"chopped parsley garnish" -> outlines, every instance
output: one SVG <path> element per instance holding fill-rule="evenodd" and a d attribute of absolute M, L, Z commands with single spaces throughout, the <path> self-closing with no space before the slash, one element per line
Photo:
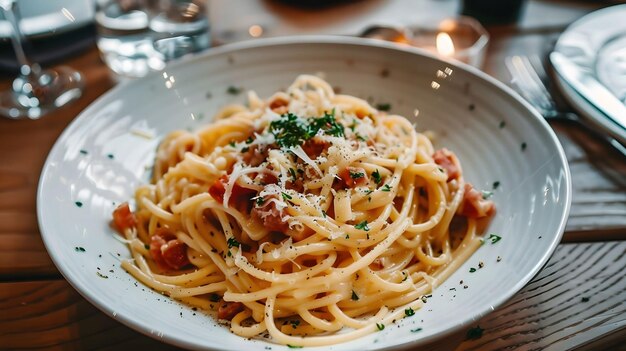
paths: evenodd
<path fill-rule="evenodd" d="M 505 127 L 506 126 L 506 122 L 505 121 L 501 121 L 499 124 L 499 128 L 501 129 Z"/>
<path fill-rule="evenodd" d="M 354 132 L 356 127 L 358 123 L 358 121 L 357 120 L 353 118 L 353 123 L 348 127 L 350 128 L 352 132 Z"/>
<path fill-rule="evenodd" d="M 500 181 L 495 181 L 492 186 L 495 191 L 500 185 Z"/>
<path fill-rule="evenodd" d="M 84 155 L 86 155 L 89 153 L 85 150 L 83 149 L 82 148 L 79 152 Z"/>
<path fill-rule="evenodd" d="M 379 331 L 381 331 L 385 329 L 385 325 L 381 323 L 376 323 L 376 325 Z"/>
<path fill-rule="evenodd" d="M 274 136 L 277 143 L 280 147 L 292 147 L 300 145 L 304 142 L 314 137 L 321 130 L 326 134 L 333 136 L 344 137 L 344 126 L 336 122 L 334 108 L 331 113 L 325 112 L 322 117 L 312 117 L 305 120 L 292 113 L 288 113 L 281 115 L 281 119 L 274 121 L 270 123 L 270 131 Z"/>
<path fill-rule="evenodd" d="M 351 299 L 355 301 L 359 300 L 359 297 L 353 289 L 352 292 Z"/>
<path fill-rule="evenodd" d="M 255 201 L 256 201 L 256 205 L 259 206 L 263 205 L 265 201 L 264 197 L 257 197 Z"/>
<path fill-rule="evenodd" d="M 301 348 L 304 346 L 300 346 L 287 344 L 288 348 Z"/>
<path fill-rule="evenodd" d="M 376 184 L 380 184 L 382 180 L 382 178 L 378 170 L 378 169 L 372 173 L 372 177 Z"/>
<path fill-rule="evenodd" d="M 355 225 L 355 229 L 364 230 L 364 231 L 368 231 L 371 229 L 368 226 L 368 222 L 365 220 Z"/>
<path fill-rule="evenodd" d="M 79 201 L 76 201 L 75 204 L 77 207 L 82 207 L 83 205 L 83 203 Z"/>
<path fill-rule="evenodd" d="M 227 93 L 233 95 L 237 95 L 241 93 L 242 89 L 234 86 L 229 86 L 227 89 Z"/>
<path fill-rule="evenodd" d="M 416 313 L 415 312 L 412 308 L 408 308 L 404 310 L 405 314 L 405 316 L 410 317 L 408 316 L 412 316 Z"/>
<path fill-rule="evenodd" d="M 292 168 L 290 168 L 289 171 L 290 174 L 293 179 L 293 182 L 296 182 L 297 180 L 296 171 Z"/>
<path fill-rule="evenodd" d="M 488 240 L 490 240 L 493 245 L 502 239 L 501 236 L 499 236 L 495 234 L 490 234 Z"/>
<path fill-rule="evenodd" d="M 359 133 L 354 134 L 356 135 L 356 139 L 360 141 L 365 141 L 363 142 L 367 141 L 367 139 L 359 134 Z"/>
<path fill-rule="evenodd" d="M 249 147 L 245 146 L 247 147 L 243 147 L 241 150 L 242 153 L 244 153 L 249 151 Z"/>
<path fill-rule="evenodd" d="M 335 116 L 335 110 L 333 109 L 331 113 L 325 112 L 323 116 L 318 118 L 308 118 L 309 127 L 308 131 L 310 136 L 311 137 L 315 136 L 320 129 L 329 135 L 343 137 L 344 135 L 344 129 L 343 125 L 337 123 Z"/>
<path fill-rule="evenodd" d="M 293 320 L 289 322 L 291 325 L 293 329 L 295 329 L 299 326 L 300 322 L 299 320 Z"/>
<path fill-rule="evenodd" d="M 424 329 L 422 328 L 418 328 L 414 329 L 409 330 L 414 333 L 417 332 L 421 331 Z"/>
<path fill-rule="evenodd" d="M 476 328 L 472 328 L 467 331 L 466 338 L 468 339 L 475 340 L 481 338 L 484 330 L 478 326 L 474 327 Z"/>
<path fill-rule="evenodd" d="M 364 194 L 367 195 L 371 194 L 373 191 L 374 190 L 369 189 L 365 191 Z"/>
<path fill-rule="evenodd" d="M 231 141 L 229 144 L 230 146 L 234 148 L 236 144 L 235 141 Z"/>
<path fill-rule="evenodd" d="M 218 302 L 220 300 L 220 296 L 217 294 L 214 293 L 209 296 L 210 301 L 214 302 Z"/>
<path fill-rule="evenodd" d="M 114 157 L 114 155 L 113 154 L 109 154 L 106 156 L 110 159 L 113 159 Z"/>
<path fill-rule="evenodd" d="M 382 188 L 381 190 L 385 192 L 389 192 L 391 191 L 391 187 L 387 184 L 385 184 Z"/>
<path fill-rule="evenodd" d="M 99 272 L 96 272 L 97 276 L 99 276 L 99 277 L 104 279 L 108 279 L 108 276 L 104 275 Z"/>
<path fill-rule="evenodd" d="M 323 219 L 324 218 L 328 217 L 327 216 L 327 213 L 326 212 L 322 210 Z"/>
<path fill-rule="evenodd" d="M 389 103 L 380 103 L 376 105 L 376 108 L 381 111 L 390 111 L 391 109 L 391 104 Z"/>
<path fill-rule="evenodd" d="M 472 267 L 469 269 L 470 274 L 471 273 L 472 273 L 476 272 L 476 268 Z"/>
<path fill-rule="evenodd" d="M 588 297 L 582 297 L 581 300 L 583 302 L 587 302 L 591 299 Z"/>
<path fill-rule="evenodd" d="M 527 147 L 527 143 L 526 142 L 522 142 L 521 145 L 521 151 L 525 151 Z"/>
<path fill-rule="evenodd" d="M 303 121 L 294 114 L 290 113 L 281 115 L 281 120 L 277 120 L 270 123 L 270 131 L 274 136 L 279 146 L 284 147 L 290 147 L 298 145 L 309 138 L 306 133 L 306 127 Z"/>
<path fill-rule="evenodd" d="M 293 197 L 288 194 L 284 192 L 281 192 L 281 194 L 283 198 L 283 200 L 287 201 L 293 199 L 291 198 Z"/>
<path fill-rule="evenodd" d="M 240 243 L 234 238 L 229 238 L 227 241 L 228 248 L 237 247 L 241 246 L 240 245 Z"/>
<path fill-rule="evenodd" d="M 252 143 L 254 139 L 250 136 L 245 142 L 246 144 L 250 144 Z"/>
<path fill-rule="evenodd" d="M 366 175 L 365 174 L 361 172 L 355 172 L 349 171 L 349 174 L 350 178 L 354 179 L 354 180 L 362 178 Z"/>
<path fill-rule="evenodd" d="M 144 248 L 147 250 L 151 249 L 150 248 L 150 245 L 146 244 L 144 244 Z"/>
<path fill-rule="evenodd" d="M 491 196 L 492 198 L 493 192 L 491 191 L 484 191 L 483 189 L 482 194 L 482 198 L 485 199 L 485 200 L 490 198 Z"/>
<path fill-rule="evenodd" d="M 80 252 L 85 252 L 86 250 L 82 247 L 75 247 L 75 251 Z"/>

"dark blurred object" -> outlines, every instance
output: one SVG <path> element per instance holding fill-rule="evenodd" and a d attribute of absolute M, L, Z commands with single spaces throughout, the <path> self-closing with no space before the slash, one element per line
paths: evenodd
<path fill-rule="evenodd" d="M 365 1 L 363 0 L 274 0 L 277 2 L 283 3 L 294 7 L 298 7 L 311 9 L 332 7 L 331 6 L 344 4 Z"/>
<path fill-rule="evenodd" d="M 525 1 L 523 0 L 463 0 L 461 14 L 475 18 L 484 24 L 505 24 L 514 23 L 518 21 L 524 9 Z"/>
<path fill-rule="evenodd" d="M 39 36 L 29 38 L 30 44 L 28 48 L 28 54 L 32 61 L 37 62 L 43 66 L 51 64 L 91 47 L 95 44 L 96 36 L 95 26 L 92 23 L 81 28 L 49 36 Z M 0 71 L 9 72 L 14 73 L 18 71 L 18 64 L 10 42 L 9 38 L 0 38 Z"/>

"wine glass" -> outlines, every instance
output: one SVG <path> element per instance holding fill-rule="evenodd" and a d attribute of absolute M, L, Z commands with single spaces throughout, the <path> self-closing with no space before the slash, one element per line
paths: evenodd
<path fill-rule="evenodd" d="M 37 119 L 49 112 L 56 109 L 81 96 L 84 85 L 83 78 L 78 72 L 66 67 L 61 67 L 43 70 L 38 64 L 30 62 L 26 56 L 22 44 L 26 38 L 20 29 L 19 23 L 20 19 L 15 0 L 0 0 L 0 11 L 11 25 L 12 29 L 11 40 L 19 66 L 19 76 L 13 81 L 11 90 L 0 92 L 0 115 L 13 119 L 25 118 Z"/>

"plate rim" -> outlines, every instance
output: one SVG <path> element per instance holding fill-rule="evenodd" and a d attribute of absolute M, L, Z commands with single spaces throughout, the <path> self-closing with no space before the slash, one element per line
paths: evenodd
<path fill-rule="evenodd" d="M 583 96 L 573 87 L 568 79 L 555 71 L 555 79 L 556 85 L 565 98 L 574 108 L 577 112 L 585 117 L 593 124 L 626 145 L 626 130 L 613 121 L 597 107 Z M 600 20 L 608 14 L 613 16 L 616 10 L 623 12 L 626 16 L 626 4 L 620 4 L 603 8 L 592 12 L 581 17 L 567 26 L 565 30 L 559 35 L 554 47 L 554 51 L 563 53 L 563 41 L 568 37 L 582 30 L 593 23 Z M 572 63 L 582 70 L 587 70 L 590 68 L 581 66 L 573 59 Z M 598 59 L 595 54 L 593 60 Z M 615 31 L 615 29 L 610 28 L 609 30 Z M 598 80 L 599 84 L 604 84 Z M 626 28 L 625 23 L 623 28 Z"/>
<path fill-rule="evenodd" d="M 306 44 L 312 45 L 341 44 L 393 50 L 436 59 L 471 73 L 474 77 L 493 85 L 525 108 L 529 118 L 534 119 L 546 132 L 549 141 L 557 151 L 556 157 L 560 162 L 565 178 L 564 207 L 556 228 L 557 232 L 538 262 L 509 290 L 513 291 L 496 298 L 490 307 L 476 312 L 473 317 L 481 318 L 503 305 L 522 289 L 545 265 L 553 254 L 561 240 L 570 211 L 572 195 L 571 173 L 564 150 L 554 131 L 547 122 L 531 105 L 508 86 L 478 69 L 458 61 L 440 57 L 421 48 L 400 46 L 384 41 L 354 37 L 327 35 L 304 35 L 257 39 L 228 44 L 170 63 L 161 71 L 151 72 L 145 77 L 119 84 L 95 99 L 70 122 L 55 141 L 47 156 L 39 178 L 36 195 L 37 217 L 41 236 L 48 254 L 56 267 L 65 279 L 80 295 L 105 314 L 132 329 L 155 339 L 142 324 L 120 312 L 116 313 L 108 306 L 99 302 L 97 298 L 89 295 L 81 288 L 83 284 L 77 281 L 73 281 L 65 269 L 65 265 L 54 251 L 50 251 L 53 235 L 44 227 L 45 216 L 42 204 L 45 181 L 54 155 L 58 153 L 62 143 L 76 126 L 89 117 L 92 110 L 96 110 L 111 95 L 159 75 L 164 71 L 232 52 L 260 47 L 283 45 Z M 426 345 L 469 326 L 475 320 L 469 318 L 448 329 L 428 336 L 397 344 L 383 347 L 379 350 L 394 348 L 406 348 Z M 158 340 L 177 346 L 196 349 L 200 348 L 212 350 L 217 348 L 212 346 L 197 344 L 173 335 L 165 333 Z"/>

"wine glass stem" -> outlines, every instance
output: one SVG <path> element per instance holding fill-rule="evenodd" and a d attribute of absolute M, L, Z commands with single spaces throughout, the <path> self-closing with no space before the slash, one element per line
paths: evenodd
<path fill-rule="evenodd" d="M 15 0 L 0 0 L 0 7 L 6 20 L 11 24 L 13 30 L 11 36 L 11 40 L 20 69 L 22 72 L 23 67 L 27 67 L 30 74 L 31 70 L 31 63 L 26 56 L 22 44 L 25 38 L 23 33 L 20 28 L 19 23 L 20 19 L 19 12 L 17 9 L 17 4 Z"/>

